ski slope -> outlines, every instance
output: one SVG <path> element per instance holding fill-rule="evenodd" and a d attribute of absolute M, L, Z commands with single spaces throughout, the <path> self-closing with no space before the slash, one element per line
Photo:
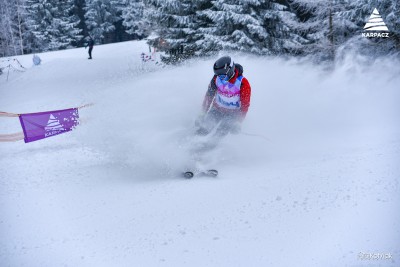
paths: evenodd
<path fill-rule="evenodd" d="M 0 111 L 26 113 L 54 110 L 94 103 L 92 107 L 80 110 L 81 124 L 75 131 L 27 144 L 22 141 L 0 144 L 0 266 L 54 267 L 59 266 L 359 266 L 400 266 L 400 144 L 399 103 L 400 65 L 397 59 L 368 60 L 355 56 L 349 56 L 337 63 L 335 70 L 327 70 L 307 62 L 259 57 L 243 54 L 232 54 L 233 59 L 244 66 L 244 73 L 252 87 L 252 103 L 240 135 L 227 136 L 204 161 L 205 167 L 218 168 L 219 178 L 201 177 L 184 180 L 179 175 L 190 158 L 191 131 L 212 73 L 212 64 L 218 58 L 207 58 L 189 61 L 180 66 L 162 68 L 150 63 L 142 64 L 140 54 L 149 50 L 145 42 L 125 42 L 93 47 L 93 60 L 87 60 L 87 51 L 82 48 L 39 54 L 42 60 L 41 66 L 32 66 L 32 55 L 17 57 L 27 69 L 24 73 L 10 72 L 8 82 L 5 75 L 0 75 Z M 0 118 L 0 135 L 21 131 L 17 118 Z M 390 253 L 391 259 L 367 259 L 365 253 Z"/>

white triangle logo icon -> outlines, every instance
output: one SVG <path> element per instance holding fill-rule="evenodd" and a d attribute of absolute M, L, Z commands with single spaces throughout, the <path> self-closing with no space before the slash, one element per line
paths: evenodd
<path fill-rule="evenodd" d="M 51 114 L 49 118 L 48 122 L 45 128 L 45 135 L 46 137 L 49 136 L 59 133 L 65 130 L 58 120 Z"/>
<path fill-rule="evenodd" d="M 377 9 L 375 8 L 368 21 L 364 27 L 364 30 L 369 31 L 389 31 L 387 27 L 379 13 Z"/>

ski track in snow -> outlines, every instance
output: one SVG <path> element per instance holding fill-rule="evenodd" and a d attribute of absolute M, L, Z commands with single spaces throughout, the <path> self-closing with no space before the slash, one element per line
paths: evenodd
<path fill-rule="evenodd" d="M 42 66 L 32 67 L 31 55 L 17 57 L 27 69 L 24 73 L 11 72 L 7 83 L 5 75 L 0 76 L 0 111 L 26 113 L 75 107 L 93 102 L 95 106 L 80 110 L 81 124 L 75 131 L 28 144 L 22 142 L 0 143 L 0 266 L 398 266 L 400 262 L 400 171 L 399 104 L 400 65 L 393 59 L 376 60 L 372 65 L 366 65 L 362 58 L 352 57 L 339 63 L 333 72 L 305 62 L 289 61 L 238 54 L 233 59 L 241 63 L 253 89 L 251 106 L 242 130 L 250 135 L 228 136 L 205 160 L 206 167 L 216 167 L 220 174 L 218 178 L 202 177 L 184 180 L 179 175 L 191 156 L 188 151 L 193 144 L 191 131 L 212 73 L 213 58 L 189 61 L 182 66 L 161 68 L 154 65 L 140 63 L 140 53 L 149 51 L 144 42 L 126 42 L 94 47 L 92 62 L 86 59 L 87 51 L 82 48 L 41 54 Z M 0 118 L 0 135 L 20 131 L 18 118 Z M 359 253 L 392 253 L 392 260 L 362 260 Z"/>

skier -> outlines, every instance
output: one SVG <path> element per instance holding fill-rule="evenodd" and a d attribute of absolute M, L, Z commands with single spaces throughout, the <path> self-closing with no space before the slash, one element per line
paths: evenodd
<path fill-rule="evenodd" d="M 236 134 L 240 132 L 241 125 L 248 111 L 250 105 L 251 89 L 250 85 L 247 79 L 243 77 L 243 67 L 233 62 L 229 56 L 224 56 L 217 60 L 213 66 L 214 74 L 204 98 L 202 107 L 203 111 L 195 123 L 196 127 L 196 134 L 199 138 L 191 152 L 195 165 L 183 173 L 184 178 L 192 178 L 196 174 L 217 177 L 218 171 L 214 169 L 204 170 L 204 163 L 205 153 L 213 150 L 222 138 L 229 133 Z"/>
<path fill-rule="evenodd" d="M 241 124 L 245 118 L 250 105 L 251 87 L 247 79 L 243 75 L 243 67 L 239 64 L 233 62 L 229 56 L 225 56 L 218 59 L 213 66 L 214 74 L 203 101 L 203 113 L 196 121 L 197 130 L 196 133 L 200 135 L 206 135 L 213 131 L 220 137 L 224 136 L 229 133 L 236 134 L 240 132 Z"/>
<path fill-rule="evenodd" d="M 85 47 L 86 50 L 87 46 L 89 46 L 89 52 L 88 50 L 89 56 L 88 60 L 89 59 L 92 59 L 92 52 L 94 44 L 94 41 L 92 37 L 90 36 L 88 37 L 90 38 L 86 46 Z"/>

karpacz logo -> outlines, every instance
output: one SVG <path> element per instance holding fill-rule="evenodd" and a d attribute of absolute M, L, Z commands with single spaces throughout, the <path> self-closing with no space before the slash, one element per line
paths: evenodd
<path fill-rule="evenodd" d="M 389 33 L 362 33 L 362 37 L 368 37 L 366 38 L 371 37 L 386 38 L 390 37 L 389 36 Z"/>
<path fill-rule="evenodd" d="M 375 8 L 368 21 L 364 27 L 364 32 L 362 33 L 362 37 L 371 38 L 388 38 L 389 36 L 389 31 L 385 23 L 379 13 L 377 9 Z"/>
<path fill-rule="evenodd" d="M 59 134 L 65 131 L 65 130 L 61 124 L 60 124 L 59 120 L 54 117 L 52 113 L 49 118 L 48 122 L 45 128 L 45 137 L 47 137 Z"/>

